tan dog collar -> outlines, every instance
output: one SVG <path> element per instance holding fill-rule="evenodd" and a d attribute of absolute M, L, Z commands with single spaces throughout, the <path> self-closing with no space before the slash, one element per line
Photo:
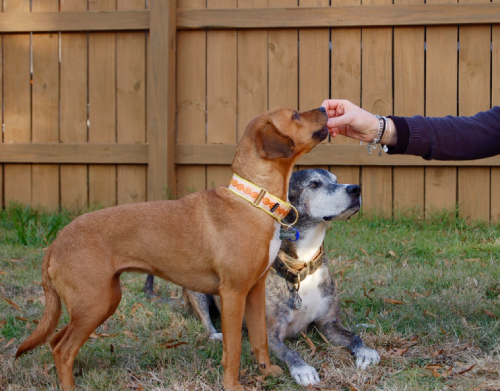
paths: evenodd
<path fill-rule="evenodd" d="M 280 276 L 281 276 L 292 284 L 298 284 L 297 291 L 300 287 L 300 281 L 304 280 L 309 275 L 314 273 L 322 263 L 322 257 L 324 253 L 322 245 L 317 255 L 313 259 L 308 262 L 301 262 L 291 257 L 282 251 L 279 251 L 277 259 L 275 261 L 274 266 Z"/>
<path fill-rule="evenodd" d="M 228 189 L 235 194 L 245 199 L 257 208 L 261 209 L 273 217 L 282 225 L 286 227 L 292 227 L 298 220 L 298 212 L 291 204 L 280 199 L 268 193 L 266 189 L 261 188 L 254 184 L 242 178 L 236 174 L 234 174 L 230 182 Z M 287 216 L 292 208 L 296 211 L 296 219 L 292 224 L 288 225 L 281 222 L 282 219 Z"/>

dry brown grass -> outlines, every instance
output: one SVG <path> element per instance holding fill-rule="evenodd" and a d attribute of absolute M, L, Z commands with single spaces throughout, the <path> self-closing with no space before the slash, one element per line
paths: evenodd
<path fill-rule="evenodd" d="M 500 390 L 499 320 L 500 310 L 498 294 L 500 270 L 499 259 L 499 227 L 445 226 L 439 221 L 423 228 L 417 223 L 359 221 L 332 229 L 327 242 L 332 257 L 331 272 L 337 280 L 343 304 L 344 324 L 359 332 L 367 345 L 378 350 L 382 358 L 379 366 L 363 371 L 356 370 L 353 359 L 347 350 L 327 343 L 314 328 L 307 333 L 316 348 L 314 355 L 303 336 L 286 342 L 300 352 L 307 362 L 319 371 L 322 381 L 314 390 Z M 201 323 L 177 305 L 145 297 L 141 290 L 145 277 L 129 274 L 122 277 L 124 295 L 117 313 L 96 331 L 79 353 L 74 368 L 78 390 L 221 390 L 223 371 L 220 365 L 222 350 L 220 343 L 208 341 Z M 18 305 L 20 309 L 0 299 L 0 390 L 57 390 L 57 377 L 49 349 L 45 346 L 13 362 L 16 348 L 35 326 L 33 320 L 40 319 L 43 309 L 43 291 L 39 285 L 42 248 L 5 243 L 0 246 L 0 289 L 3 297 Z M 244 334 L 241 370 L 241 381 L 248 390 L 300 390 L 287 372 L 275 378 L 261 379 L 250 353 L 248 338 Z M 156 292 L 159 298 L 180 296 L 178 287 L 157 281 Z M 391 298 L 404 304 L 392 304 L 384 298 Z M 65 314 L 60 325 L 68 320 Z"/>

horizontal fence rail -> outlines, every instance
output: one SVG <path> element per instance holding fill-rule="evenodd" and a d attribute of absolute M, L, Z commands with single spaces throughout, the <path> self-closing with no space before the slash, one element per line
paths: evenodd
<path fill-rule="evenodd" d="M 68 164 L 148 164 L 148 144 L 89 144 L 85 143 L 77 144 L 67 144 L 61 143 L 57 144 L 45 143 L 0 143 L 0 163 L 45 163 Z"/>
<path fill-rule="evenodd" d="M 5 33 L 34 32 L 44 32 L 59 31 L 63 32 L 78 31 L 120 31 L 145 30 L 149 29 L 150 23 L 150 10 L 138 10 L 136 11 L 91 11 L 69 12 L 62 12 L 0 13 L 0 32 Z"/>
<path fill-rule="evenodd" d="M 278 8 L 247 8 L 225 9 L 198 9 L 180 10 L 177 14 L 177 29 L 243 29 L 345 27 L 392 26 L 465 24 L 496 23 L 500 22 L 500 3 L 489 4 L 444 4 L 400 5 L 349 6 Z"/>
<path fill-rule="evenodd" d="M 404 5 L 344 6 L 297 8 L 247 8 L 225 9 L 190 9 L 177 11 L 177 30 L 213 29 L 246 29 L 291 28 L 350 27 L 469 24 L 500 23 L 500 3 L 490 3 L 488 4 L 438 4 Z M 68 12 L 6 13 L 0 13 L 0 33 L 39 32 L 59 31 L 63 32 L 78 31 L 128 31 L 149 29 L 150 21 L 150 10 L 138 10 L 136 11 L 90 11 Z"/>

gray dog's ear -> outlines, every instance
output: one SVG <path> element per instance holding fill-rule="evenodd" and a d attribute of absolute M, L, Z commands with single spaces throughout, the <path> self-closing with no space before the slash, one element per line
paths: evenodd
<path fill-rule="evenodd" d="M 266 159 L 289 158 L 293 156 L 295 151 L 295 143 L 290 137 L 280 132 L 272 123 L 268 123 L 263 128 L 259 130 L 256 136 L 256 143 L 257 149 L 261 157 Z"/>

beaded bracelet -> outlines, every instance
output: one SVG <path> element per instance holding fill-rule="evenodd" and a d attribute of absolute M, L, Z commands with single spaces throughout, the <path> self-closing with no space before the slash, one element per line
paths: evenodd
<path fill-rule="evenodd" d="M 377 134 L 372 142 L 368 143 L 367 146 L 367 155 L 371 155 L 373 149 L 375 149 L 378 147 L 375 145 L 379 144 L 384 135 L 386 130 L 387 130 L 388 121 L 386 117 L 378 115 L 375 115 L 379 121 L 379 126 Z M 379 156 L 381 156 L 381 149 L 379 152 Z M 384 150 L 385 152 L 385 147 Z"/>

